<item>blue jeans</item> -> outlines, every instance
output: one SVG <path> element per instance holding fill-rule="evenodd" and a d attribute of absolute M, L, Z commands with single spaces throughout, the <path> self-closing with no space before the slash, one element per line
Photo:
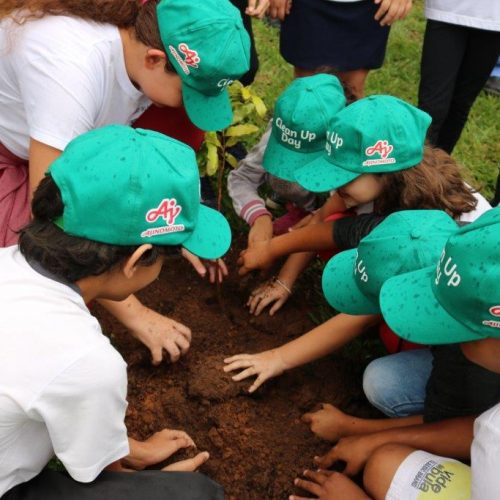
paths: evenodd
<path fill-rule="evenodd" d="M 363 388 L 366 396 L 370 403 L 389 417 L 400 417 L 423 414 L 426 391 L 426 385 L 432 369 L 432 355 L 429 349 L 417 349 L 390 355 L 372 361 L 365 370 L 363 377 Z"/>

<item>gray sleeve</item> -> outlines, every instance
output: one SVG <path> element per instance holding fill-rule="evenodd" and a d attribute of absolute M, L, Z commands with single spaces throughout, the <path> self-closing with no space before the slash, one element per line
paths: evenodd
<path fill-rule="evenodd" d="M 240 161 L 238 166 L 235 170 L 231 171 L 228 177 L 228 191 L 233 203 L 233 206 L 237 214 L 249 224 L 252 225 L 256 218 L 264 214 L 271 214 L 266 208 L 264 201 L 260 197 L 258 193 L 258 188 L 266 181 L 266 172 L 262 165 L 263 156 L 268 142 L 271 131 L 271 127 L 269 123 L 268 127 L 258 143 L 252 148 L 244 159 Z"/>

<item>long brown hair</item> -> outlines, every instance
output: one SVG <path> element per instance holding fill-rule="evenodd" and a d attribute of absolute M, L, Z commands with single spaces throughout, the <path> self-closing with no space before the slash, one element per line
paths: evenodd
<path fill-rule="evenodd" d="M 149 0 L 142 5 L 139 0 L 3 0 L 0 9 L 0 19 L 9 15 L 16 23 L 21 24 L 32 19 L 40 18 L 46 15 L 68 15 L 100 23 L 106 23 L 114 25 L 120 28 L 133 28 L 136 39 L 151 48 L 165 51 L 160 35 L 156 12 L 156 6 L 160 0 Z"/>
<path fill-rule="evenodd" d="M 423 160 L 414 167 L 392 173 L 380 174 L 382 185 L 382 193 L 375 202 L 375 211 L 380 214 L 388 214 L 398 210 L 417 209 L 437 209 L 446 211 L 451 217 L 458 218 L 461 214 L 473 211 L 477 204 L 477 200 L 474 196 L 472 191 L 464 182 L 457 164 L 445 151 L 429 146 L 425 146 Z"/>

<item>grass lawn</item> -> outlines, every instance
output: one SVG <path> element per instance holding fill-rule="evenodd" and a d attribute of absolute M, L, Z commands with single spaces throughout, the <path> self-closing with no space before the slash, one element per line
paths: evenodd
<path fill-rule="evenodd" d="M 489 199 L 492 197 L 500 163 L 500 98 L 488 96 L 483 92 L 475 102 L 460 140 L 454 151 L 454 156 L 465 168 L 465 176 L 469 182 Z M 367 86 L 367 94 L 390 94 L 404 99 L 416 105 L 419 79 L 419 67 L 425 20 L 423 14 L 423 1 L 417 0 L 409 16 L 403 21 L 396 23 L 391 31 L 384 67 L 380 70 L 371 72 Z M 279 53 L 279 31 L 258 20 L 254 20 L 257 48 L 260 60 L 260 69 L 254 87 L 258 94 L 262 96 L 271 111 L 275 100 L 293 77 L 292 67 L 283 60 Z"/>

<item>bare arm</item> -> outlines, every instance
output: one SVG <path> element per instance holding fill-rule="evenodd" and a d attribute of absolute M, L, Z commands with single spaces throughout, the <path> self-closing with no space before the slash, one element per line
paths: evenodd
<path fill-rule="evenodd" d="M 61 155 L 62 151 L 57 149 L 35 140 L 36 139 L 30 139 L 29 156 L 29 173 L 30 191 L 32 196 L 38 185 L 43 178 L 51 163 Z"/>

